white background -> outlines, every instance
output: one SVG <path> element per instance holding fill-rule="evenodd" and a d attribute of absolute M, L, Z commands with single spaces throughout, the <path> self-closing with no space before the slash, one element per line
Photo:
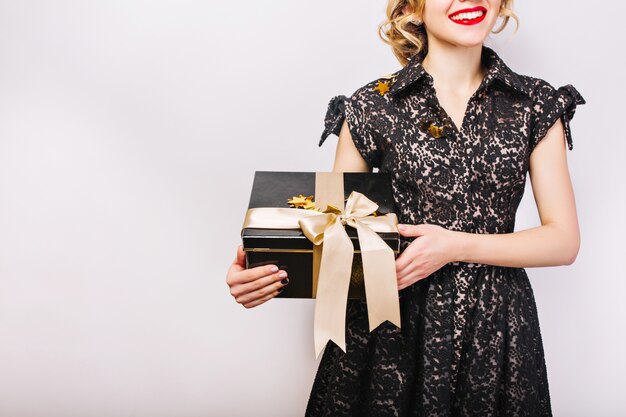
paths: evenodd
<path fill-rule="evenodd" d="M 69 416 L 302 416 L 317 366 L 313 349 L 313 300 L 274 300 L 249 311 L 234 302 L 225 283 L 225 273 L 233 258 L 255 170 L 323 171 L 331 169 L 336 138 L 317 148 L 328 100 L 336 94 L 348 95 L 367 82 L 401 68 L 388 47 L 377 38 L 376 28 L 384 16 L 385 0 L 235 2 L 163 0 L 55 1 L 0 1 L 0 417 Z M 625 336 L 625 205 L 624 64 L 623 2 L 611 1 L 576 5 L 564 0 L 519 2 L 520 30 L 494 36 L 489 43 L 516 72 L 544 78 L 556 87 L 572 82 L 587 100 L 572 121 L 574 148 L 568 155 L 582 233 L 582 245 L 576 263 L 568 267 L 528 269 L 538 305 L 555 416 L 626 416 L 626 401 L 623 391 Z M 540 225 L 529 182 L 517 218 L 517 230 Z"/>

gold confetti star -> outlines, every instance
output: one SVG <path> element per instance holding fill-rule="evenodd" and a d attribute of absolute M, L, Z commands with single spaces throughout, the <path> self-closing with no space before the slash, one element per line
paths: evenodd
<path fill-rule="evenodd" d="M 307 197 L 300 194 L 299 196 L 295 196 L 291 199 L 287 200 L 291 208 L 301 208 L 309 210 L 317 210 L 313 201 L 313 195 Z"/>
<path fill-rule="evenodd" d="M 311 210 L 315 209 L 315 203 L 312 201 L 308 200 L 300 207 L 307 210 Z"/>
<path fill-rule="evenodd" d="M 378 80 L 377 82 L 377 86 L 374 89 L 374 91 L 378 91 L 379 92 L 381 96 L 388 92 L 389 90 L 389 81 L 382 81 Z"/>
<path fill-rule="evenodd" d="M 428 128 L 428 132 L 435 138 L 441 138 L 443 135 L 443 128 L 435 125 L 433 124 L 431 124 Z"/>

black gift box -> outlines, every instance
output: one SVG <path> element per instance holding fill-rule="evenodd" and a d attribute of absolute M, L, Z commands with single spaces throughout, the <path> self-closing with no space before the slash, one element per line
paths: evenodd
<path fill-rule="evenodd" d="M 272 229 L 244 228 L 241 233 L 248 268 L 270 264 L 274 264 L 288 272 L 289 282 L 277 296 L 281 298 L 313 298 L 313 245 L 300 229 Z M 280 208 L 289 208 L 288 200 L 299 195 L 309 196 L 315 194 L 316 172 L 283 172 L 257 171 L 255 175 L 248 209 L 265 207 Z M 379 206 L 377 214 L 393 213 L 393 202 L 391 179 L 388 174 L 378 173 L 343 173 L 344 198 L 348 197 L 352 191 L 360 192 Z M 354 254 L 351 279 L 348 298 L 365 299 L 365 293 L 359 243 L 356 229 L 346 225 L 346 231 L 354 246 Z M 398 256 L 400 243 L 398 233 L 377 233 Z"/>

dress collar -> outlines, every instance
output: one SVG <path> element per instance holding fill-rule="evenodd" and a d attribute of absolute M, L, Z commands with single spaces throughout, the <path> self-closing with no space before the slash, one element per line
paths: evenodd
<path fill-rule="evenodd" d="M 495 80 L 501 82 L 507 86 L 530 97 L 531 92 L 527 86 L 522 82 L 518 74 L 512 71 L 493 50 L 483 45 L 482 50 L 481 60 L 486 70 L 486 74 L 479 89 L 485 88 Z M 409 61 L 402 69 L 398 71 L 396 81 L 390 88 L 389 93 L 395 95 L 409 86 L 421 80 L 426 79 L 432 80 L 431 76 L 426 71 L 422 65 L 423 56 L 415 55 L 409 59 Z"/>

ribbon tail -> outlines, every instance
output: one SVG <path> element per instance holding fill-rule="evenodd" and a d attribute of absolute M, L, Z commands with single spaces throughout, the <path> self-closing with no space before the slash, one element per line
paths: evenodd
<path fill-rule="evenodd" d="M 330 339 L 334 342 L 346 353 L 345 328 L 347 300 L 351 274 L 353 254 L 353 246 L 340 220 L 336 220 L 324 230 L 324 241 L 317 290 L 314 319 L 314 336 L 316 357 L 317 359 Z"/>
<path fill-rule="evenodd" d="M 394 252 L 378 234 L 358 220 L 355 221 L 359 239 L 363 267 L 369 326 L 370 332 L 387 320 L 401 328 L 399 297 Z"/>

